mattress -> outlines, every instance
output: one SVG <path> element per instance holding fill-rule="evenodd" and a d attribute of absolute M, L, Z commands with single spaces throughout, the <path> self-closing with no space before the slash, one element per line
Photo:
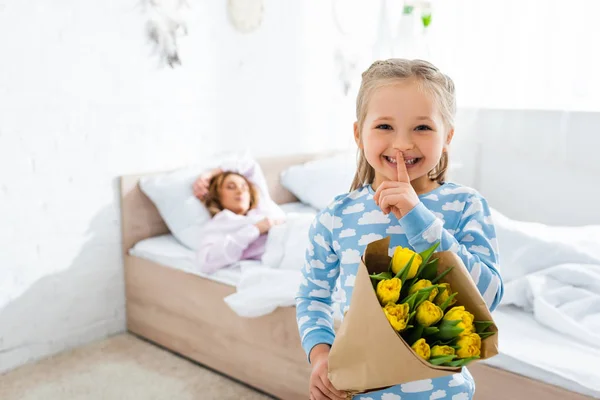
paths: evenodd
<path fill-rule="evenodd" d="M 533 319 L 531 314 L 512 306 L 501 306 L 494 311 L 493 316 L 499 330 L 499 354 L 492 358 L 481 362 L 491 366 L 521 375 L 575 392 L 600 399 L 600 369 L 597 365 L 600 361 L 600 347 L 591 348 L 559 333 L 548 329 Z"/>

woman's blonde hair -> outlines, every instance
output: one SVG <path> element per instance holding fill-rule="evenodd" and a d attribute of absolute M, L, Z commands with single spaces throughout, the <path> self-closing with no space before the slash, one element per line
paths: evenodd
<path fill-rule="evenodd" d="M 211 217 L 224 210 L 224 208 L 221 203 L 220 198 L 219 190 L 222 186 L 228 176 L 235 175 L 242 177 L 246 182 L 248 186 L 250 195 L 250 201 L 249 210 L 254 208 L 257 206 L 259 198 L 259 194 L 255 185 L 244 176 L 238 173 L 231 171 L 224 171 L 214 176 L 210 181 L 207 195 L 204 202 L 211 216 Z"/>
<path fill-rule="evenodd" d="M 455 86 L 451 78 L 439 71 L 433 64 L 423 60 L 390 59 L 382 61 L 375 61 L 362 75 L 362 82 L 358 93 L 356 105 L 356 114 L 359 136 L 362 141 L 362 127 L 366 118 L 370 98 L 376 89 L 403 79 L 416 79 L 423 89 L 433 97 L 441 113 L 444 125 L 448 131 L 454 127 L 454 119 L 456 112 Z M 354 190 L 367 183 L 372 183 L 375 176 L 375 171 L 367 162 L 363 150 L 359 148 L 357 158 L 357 171 L 353 180 L 350 191 Z M 441 184 L 445 181 L 448 164 L 448 152 L 444 151 L 437 165 L 428 175 L 430 179 Z"/>

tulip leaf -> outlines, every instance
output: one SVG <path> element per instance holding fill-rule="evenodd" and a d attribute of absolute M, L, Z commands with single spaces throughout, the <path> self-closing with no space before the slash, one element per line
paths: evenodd
<path fill-rule="evenodd" d="M 435 283 L 442 279 L 445 275 L 449 273 L 454 267 L 452 266 L 447 269 L 431 281 L 433 282 L 431 283 Z"/>
<path fill-rule="evenodd" d="M 410 313 L 407 319 L 407 323 L 410 322 L 411 322 L 411 321 L 414 316 L 415 314 L 416 316 L 416 311 L 414 311 Z"/>
<path fill-rule="evenodd" d="M 419 290 L 417 293 L 417 299 L 415 302 L 415 309 L 419 307 L 419 305 L 429 298 L 429 296 L 434 287 L 430 287 Z"/>
<path fill-rule="evenodd" d="M 437 272 L 437 263 L 432 263 L 427 265 L 423 269 L 420 275 L 421 280 L 422 279 L 426 279 L 430 281 L 431 281 L 436 278 Z"/>
<path fill-rule="evenodd" d="M 406 281 L 406 278 L 410 270 L 410 268 L 414 259 L 416 255 L 416 253 L 412 255 L 412 256 L 405 266 L 400 270 L 398 272 L 395 276 L 396 278 L 400 278 L 403 283 Z"/>
<path fill-rule="evenodd" d="M 403 303 L 407 303 L 409 306 L 409 310 L 412 311 L 414 310 L 414 306 L 416 298 L 418 294 L 418 292 L 416 293 L 414 293 L 410 296 L 401 301 L 401 305 Z"/>
<path fill-rule="evenodd" d="M 423 263 L 423 264 L 427 264 L 428 263 L 430 258 L 438 246 L 439 246 L 440 242 L 439 241 L 434 244 L 428 249 L 418 254 L 422 257 Z"/>
<path fill-rule="evenodd" d="M 438 327 L 440 331 L 436 336 L 436 338 L 442 340 L 442 341 L 451 340 L 457 337 L 464 329 L 457 326 L 462 320 L 443 320 Z"/>
<path fill-rule="evenodd" d="M 418 340 L 423 336 L 423 332 L 424 328 L 421 324 L 417 324 L 413 330 L 410 333 L 406 339 L 407 343 L 411 346 Z"/>
<path fill-rule="evenodd" d="M 438 286 L 438 295 L 441 295 L 445 290 L 446 292 L 446 286 Z"/>
<path fill-rule="evenodd" d="M 494 324 L 493 321 L 474 321 L 474 324 L 476 332 L 477 333 L 479 334 L 485 331 L 486 331 L 487 328 Z"/>
<path fill-rule="evenodd" d="M 495 334 L 495 332 L 481 332 L 483 333 L 479 333 L 479 335 L 482 340 L 486 338 Z"/>
<path fill-rule="evenodd" d="M 415 276 L 415 279 L 420 279 L 421 275 L 423 274 L 423 270 L 426 268 L 431 269 L 435 268 L 436 273 L 437 271 L 437 265 L 440 261 L 437 259 L 435 259 L 428 263 L 423 262 L 420 266 Z"/>
<path fill-rule="evenodd" d="M 443 310 L 441 311 L 445 311 L 447 307 L 451 304 L 454 298 L 459 293 L 457 292 L 456 292 L 451 295 L 444 301 L 440 307 Z"/>
<path fill-rule="evenodd" d="M 381 272 L 381 273 L 369 275 L 371 279 L 373 279 L 377 281 L 380 281 L 386 279 L 392 279 L 392 274 L 388 272 Z"/>
<path fill-rule="evenodd" d="M 430 358 L 429 361 L 431 364 L 436 365 L 440 365 L 444 363 L 452 361 L 452 360 L 458 356 L 455 355 L 442 355 L 444 356 L 439 356 Z"/>
<path fill-rule="evenodd" d="M 454 367 L 462 367 L 474 360 L 481 358 L 478 356 L 475 356 L 467 358 L 451 361 L 446 363 L 447 366 Z"/>
<path fill-rule="evenodd" d="M 438 328 L 434 326 L 432 326 L 424 328 L 423 335 L 425 336 L 429 336 L 435 334 L 439 332 L 439 330 Z"/>

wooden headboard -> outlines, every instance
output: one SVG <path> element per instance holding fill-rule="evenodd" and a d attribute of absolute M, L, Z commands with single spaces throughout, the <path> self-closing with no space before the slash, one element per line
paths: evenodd
<path fill-rule="evenodd" d="M 151 200 L 140 190 L 138 183 L 141 177 L 156 175 L 163 172 L 156 172 L 138 175 L 129 175 L 120 177 L 121 201 L 121 212 L 122 248 L 125 255 L 135 243 L 141 240 L 170 232 Z M 282 171 L 291 166 L 334 155 L 340 152 L 325 152 L 327 153 L 303 154 L 299 155 L 275 157 L 258 159 L 266 179 L 271 197 L 276 203 L 281 204 L 297 201 L 299 200 L 280 184 L 280 175 Z"/>

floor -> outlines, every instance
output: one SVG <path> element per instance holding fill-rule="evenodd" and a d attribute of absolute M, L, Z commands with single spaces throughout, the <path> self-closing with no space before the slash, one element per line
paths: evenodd
<path fill-rule="evenodd" d="M 0 376 L 0 400 L 30 400 L 79 399 L 94 400 L 99 399 L 190 400 L 233 399 L 266 400 L 271 398 L 248 387 L 160 348 L 129 334 L 122 334 L 27 365 Z"/>

